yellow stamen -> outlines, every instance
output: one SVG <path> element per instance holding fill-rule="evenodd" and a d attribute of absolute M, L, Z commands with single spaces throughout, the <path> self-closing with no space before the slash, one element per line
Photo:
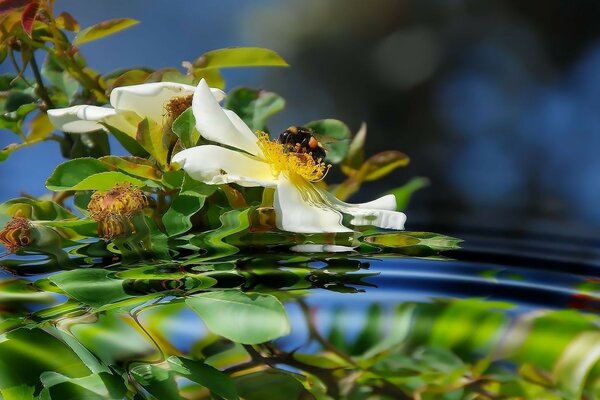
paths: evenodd
<path fill-rule="evenodd" d="M 174 120 L 191 106 L 192 104 L 193 95 L 189 95 L 187 96 L 175 97 L 169 100 L 169 102 L 165 104 L 165 109 L 167 116 Z"/>
<path fill-rule="evenodd" d="M 322 159 L 314 160 L 311 153 L 303 153 L 291 151 L 291 149 L 276 141 L 272 141 L 265 132 L 258 132 L 258 144 L 271 168 L 273 174 L 276 178 L 283 171 L 294 173 L 307 180 L 313 182 L 323 179 L 331 165 L 325 164 Z"/>

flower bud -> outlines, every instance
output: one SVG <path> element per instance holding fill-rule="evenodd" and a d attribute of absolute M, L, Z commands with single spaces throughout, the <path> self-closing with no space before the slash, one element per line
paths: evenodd
<path fill-rule="evenodd" d="M 21 217 L 13 217 L 0 232 L 0 242 L 10 253 L 14 253 L 24 247 L 28 246 L 31 242 L 31 223 L 28 219 Z"/>

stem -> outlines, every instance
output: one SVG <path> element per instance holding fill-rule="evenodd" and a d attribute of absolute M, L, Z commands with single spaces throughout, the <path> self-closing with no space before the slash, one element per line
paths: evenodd
<path fill-rule="evenodd" d="M 306 364 L 293 358 L 293 354 L 282 353 L 275 356 L 267 357 L 262 356 L 252 345 L 243 345 L 244 349 L 248 352 L 254 362 L 261 362 L 273 368 L 275 368 L 277 364 L 285 364 L 292 367 L 309 373 L 319 378 L 324 383 L 327 388 L 327 393 L 334 398 L 339 398 L 339 390 L 337 378 L 333 374 L 331 370 L 307 364 Z"/>
<path fill-rule="evenodd" d="M 307 325 L 309 332 L 310 336 L 318 342 L 325 349 L 335 354 L 347 362 L 354 367 L 359 367 L 354 360 L 346 354 L 342 352 L 337 348 L 330 342 L 323 337 L 318 331 L 312 314 L 308 305 L 301 299 L 297 301 L 297 302 L 301 308 L 306 319 Z"/>
<path fill-rule="evenodd" d="M 32 52 L 30 63 L 37 85 L 37 90 L 39 95 L 45 103 L 45 107 L 43 107 L 44 111 L 50 108 L 55 108 L 54 104 L 50 98 L 47 90 L 45 86 L 34 54 Z"/>

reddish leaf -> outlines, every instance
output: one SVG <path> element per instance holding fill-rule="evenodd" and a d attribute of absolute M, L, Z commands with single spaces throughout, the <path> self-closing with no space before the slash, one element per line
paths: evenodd
<path fill-rule="evenodd" d="M 32 0 L 0 0 L 0 14 L 2 14 L 24 6 L 30 2 Z"/>
<path fill-rule="evenodd" d="M 31 37 L 31 34 L 33 27 L 40 5 L 38 1 L 34 0 L 29 3 L 25 8 L 23 12 L 21 17 L 21 21 L 23 28 L 27 35 Z"/>

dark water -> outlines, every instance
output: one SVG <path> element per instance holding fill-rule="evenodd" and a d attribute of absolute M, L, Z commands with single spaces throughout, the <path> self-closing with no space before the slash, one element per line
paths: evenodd
<path fill-rule="evenodd" d="M 69 247 L 70 263 L 58 256 L 28 254 L 4 258 L 0 286 L 0 392 L 5 399 L 153 398 L 338 399 L 551 399 L 600 398 L 600 247 L 594 241 L 543 234 L 522 236 L 499 231 L 465 231 L 452 234 L 465 240 L 460 247 L 440 253 L 422 243 L 383 251 L 328 253 L 289 252 L 285 245 L 199 253 L 182 248 L 174 259 L 123 262 L 105 251 L 103 242 Z M 247 301 L 258 308 L 234 308 Z M 285 314 L 276 310 L 278 303 L 285 304 Z M 226 297 L 232 308 L 220 306 Z M 286 329 L 286 313 L 291 331 Z"/>

